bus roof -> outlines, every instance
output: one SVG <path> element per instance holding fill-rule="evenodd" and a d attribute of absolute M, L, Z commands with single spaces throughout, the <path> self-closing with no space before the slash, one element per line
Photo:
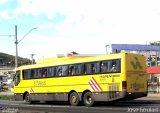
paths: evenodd
<path fill-rule="evenodd" d="M 42 67 L 55 66 L 61 65 L 72 64 L 76 63 L 89 62 L 93 62 L 99 60 L 113 59 L 122 58 L 123 55 L 128 54 L 136 54 L 134 53 L 118 53 L 116 54 L 109 54 L 94 56 L 74 56 L 60 57 L 56 57 L 43 59 L 36 63 L 37 64 L 27 65 L 21 66 L 17 68 L 17 70 L 22 69 L 38 68 Z"/>

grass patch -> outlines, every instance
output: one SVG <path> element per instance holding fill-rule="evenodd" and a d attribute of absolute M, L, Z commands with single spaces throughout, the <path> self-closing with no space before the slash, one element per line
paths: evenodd
<path fill-rule="evenodd" d="M 0 95 L 0 100 L 14 100 L 14 95 Z"/>

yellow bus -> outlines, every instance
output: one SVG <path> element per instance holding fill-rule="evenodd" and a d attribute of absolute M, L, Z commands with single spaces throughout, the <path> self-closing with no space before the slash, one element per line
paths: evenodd
<path fill-rule="evenodd" d="M 142 97 L 147 96 L 147 81 L 146 64 L 146 60 L 144 56 L 139 54 L 127 53 L 119 53 L 115 54 L 85 57 L 78 56 L 54 58 L 43 60 L 36 64 L 23 66 L 17 68 L 16 71 L 14 91 L 15 100 L 25 100 L 26 103 L 32 103 L 36 101 L 68 101 L 71 105 L 76 106 L 81 102 L 86 106 L 92 106 L 96 102 L 101 102 L 103 101 L 108 102 L 112 102 L 116 100 L 133 99 Z"/>

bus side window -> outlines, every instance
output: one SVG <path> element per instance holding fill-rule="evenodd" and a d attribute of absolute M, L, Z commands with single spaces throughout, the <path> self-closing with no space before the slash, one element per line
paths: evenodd
<path fill-rule="evenodd" d="M 111 68 L 111 72 L 116 72 L 116 64 L 112 64 Z"/>
<path fill-rule="evenodd" d="M 64 76 L 68 75 L 68 66 L 62 66 L 62 76 Z"/>
<path fill-rule="evenodd" d="M 81 66 L 81 74 L 86 74 L 86 69 L 85 64 L 80 64 Z"/>
<path fill-rule="evenodd" d="M 90 68 L 89 73 L 95 73 L 95 67 L 94 63 L 90 64 L 89 65 Z"/>
<path fill-rule="evenodd" d="M 100 69 L 101 67 L 101 72 L 104 73 L 104 72 L 108 72 L 108 61 L 105 61 L 101 62 L 101 66 Z"/>
<path fill-rule="evenodd" d="M 117 72 L 120 72 L 121 70 L 121 60 L 119 59 L 117 60 L 116 61 L 117 65 L 116 69 L 117 67 Z"/>
<path fill-rule="evenodd" d="M 80 64 L 76 64 L 74 70 L 76 75 L 82 74 L 81 73 L 81 65 Z"/>
<path fill-rule="evenodd" d="M 26 79 L 30 79 L 31 77 L 31 70 L 29 69 L 25 70 L 22 71 L 24 81 Z"/>
<path fill-rule="evenodd" d="M 90 73 L 89 70 L 89 65 L 88 64 L 84 64 L 84 74 L 89 74 Z"/>
<path fill-rule="evenodd" d="M 48 76 L 49 77 L 54 77 L 55 75 L 55 68 L 53 67 L 49 67 L 48 70 L 48 74 L 47 72 Z"/>
<path fill-rule="evenodd" d="M 69 75 L 74 75 L 74 65 L 70 65 L 69 68 Z"/>
<path fill-rule="evenodd" d="M 35 73 L 34 69 L 31 69 L 31 76 L 29 77 L 34 78 L 34 73 Z"/>
<path fill-rule="evenodd" d="M 109 68 L 110 72 L 119 72 L 120 70 L 120 60 L 119 59 L 117 60 L 118 59 L 110 61 L 110 67 L 109 65 L 110 69 Z"/>
<path fill-rule="evenodd" d="M 47 77 L 47 68 L 42 68 L 42 77 Z"/>
<path fill-rule="evenodd" d="M 95 73 L 99 73 L 100 71 L 100 62 L 96 62 L 95 64 L 94 62 L 95 68 Z"/>
<path fill-rule="evenodd" d="M 79 74 L 83 74 L 83 64 L 79 64 L 79 72 L 80 70 Z"/>
<path fill-rule="evenodd" d="M 42 69 L 40 68 L 38 69 L 37 70 L 37 75 L 36 73 L 37 78 L 40 78 L 42 75 Z"/>
<path fill-rule="evenodd" d="M 62 76 L 62 68 L 63 67 L 60 66 L 56 67 L 56 76 Z"/>
<path fill-rule="evenodd" d="M 33 78 L 36 78 L 37 76 L 37 69 L 32 69 L 34 70 L 34 74 Z"/>

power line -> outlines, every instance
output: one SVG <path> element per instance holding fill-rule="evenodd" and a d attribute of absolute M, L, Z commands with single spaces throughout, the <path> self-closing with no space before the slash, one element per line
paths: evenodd
<path fill-rule="evenodd" d="M 2 37 L 9 36 L 7 37 L 16 36 L 14 35 L 0 35 Z"/>

